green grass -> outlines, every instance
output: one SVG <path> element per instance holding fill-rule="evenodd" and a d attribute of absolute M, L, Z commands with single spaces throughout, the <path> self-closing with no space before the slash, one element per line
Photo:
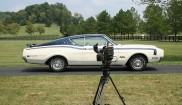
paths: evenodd
<path fill-rule="evenodd" d="M 0 77 L 0 104 L 3 105 L 59 105 L 92 105 L 93 98 L 96 91 L 100 76 L 94 75 L 77 76 L 71 75 L 73 76 L 39 76 L 17 77 Z M 181 105 L 182 101 L 182 90 L 181 92 L 182 84 L 181 85 L 182 79 L 180 74 L 169 74 L 165 75 L 112 75 L 113 79 L 120 93 L 125 97 L 125 101 L 127 105 Z M 120 105 L 120 101 L 110 82 L 109 83 L 107 89 L 105 100 L 106 103 L 110 103 L 112 105 Z"/>
<path fill-rule="evenodd" d="M 1 66 L 6 67 L 21 66 L 31 66 L 31 65 L 24 62 L 22 58 L 22 54 L 23 50 L 26 46 L 27 43 L 39 43 L 46 42 L 46 40 L 42 41 L 33 41 L 29 40 L 31 41 L 0 41 L 0 66 L 3 67 Z"/>

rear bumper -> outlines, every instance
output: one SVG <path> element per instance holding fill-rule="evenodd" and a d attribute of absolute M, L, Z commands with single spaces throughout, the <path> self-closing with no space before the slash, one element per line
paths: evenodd
<path fill-rule="evenodd" d="M 27 61 L 26 57 L 22 57 L 22 58 L 26 63 Z"/>

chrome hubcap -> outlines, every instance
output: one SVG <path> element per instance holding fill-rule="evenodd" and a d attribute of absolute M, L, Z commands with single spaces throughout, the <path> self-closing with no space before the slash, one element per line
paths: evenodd
<path fill-rule="evenodd" d="M 64 61 L 62 59 L 58 58 L 54 59 L 52 61 L 52 66 L 55 70 L 59 70 L 64 68 Z"/>
<path fill-rule="evenodd" d="M 144 65 L 145 64 L 145 60 L 142 58 L 135 58 L 132 63 L 132 67 L 136 70 L 140 70 Z"/>

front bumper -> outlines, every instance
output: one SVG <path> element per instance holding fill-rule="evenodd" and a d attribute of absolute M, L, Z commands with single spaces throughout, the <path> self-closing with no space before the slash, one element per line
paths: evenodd
<path fill-rule="evenodd" d="M 164 58 L 162 57 L 160 57 L 159 62 L 162 62 L 160 61 Z"/>

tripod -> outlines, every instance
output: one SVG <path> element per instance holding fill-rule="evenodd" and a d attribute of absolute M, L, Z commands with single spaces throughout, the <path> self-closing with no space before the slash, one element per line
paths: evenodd
<path fill-rule="evenodd" d="M 123 104 L 124 105 L 126 105 L 124 101 L 124 97 L 120 95 L 119 91 L 118 90 L 111 77 L 110 76 L 110 63 L 112 62 L 105 61 L 107 62 L 103 62 L 102 68 L 103 74 L 103 76 L 101 76 L 99 84 L 94 98 L 93 105 L 103 105 L 104 97 L 105 94 L 108 81 L 110 80 L 116 91 L 119 97 Z M 110 104 L 106 104 L 104 105 L 108 105 Z"/>

